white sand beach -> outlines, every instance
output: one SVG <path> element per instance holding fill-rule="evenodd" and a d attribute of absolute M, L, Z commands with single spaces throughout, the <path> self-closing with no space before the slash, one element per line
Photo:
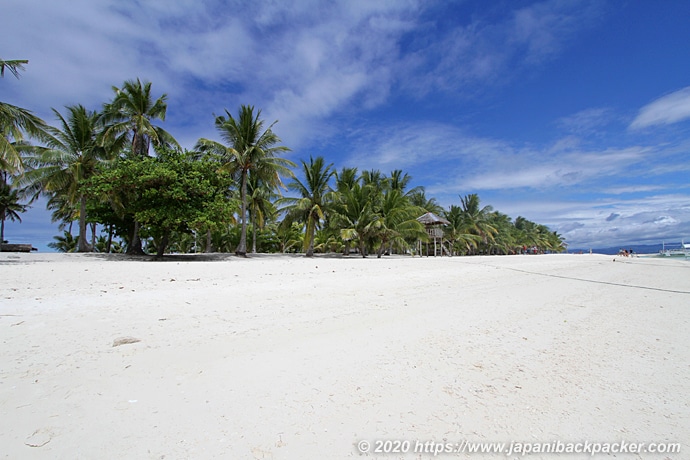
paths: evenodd
<path fill-rule="evenodd" d="M 370 259 L 267 255 L 243 259 L 228 256 L 206 261 L 187 261 L 183 258 L 159 262 L 90 255 L 0 253 L 0 457 L 11 459 L 163 459 L 520 458 L 521 455 L 414 452 L 415 442 L 608 442 L 681 443 L 681 454 L 617 454 L 617 458 L 690 458 L 690 263 L 681 260 L 584 255 Z M 375 453 L 377 440 L 411 441 L 407 453 Z M 523 458 L 555 458 L 559 455 L 534 453 Z"/>

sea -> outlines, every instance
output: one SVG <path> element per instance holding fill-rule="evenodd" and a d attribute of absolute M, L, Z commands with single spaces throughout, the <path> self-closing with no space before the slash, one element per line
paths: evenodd
<path fill-rule="evenodd" d="M 649 245 L 637 244 L 600 248 L 591 248 L 592 253 L 613 255 L 617 255 L 622 248 L 630 252 L 631 248 L 636 254 L 659 254 L 664 248 L 668 249 L 679 248 L 681 247 L 681 242 L 675 243 L 663 243 Z M 590 252 L 590 248 L 583 248 L 573 249 L 569 248 L 567 253 L 586 253 Z"/>

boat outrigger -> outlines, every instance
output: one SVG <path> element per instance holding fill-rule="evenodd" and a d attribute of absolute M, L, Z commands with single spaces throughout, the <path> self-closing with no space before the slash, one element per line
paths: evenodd
<path fill-rule="evenodd" d="M 690 243 L 685 243 L 682 241 L 679 246 L 667 248 L 665 243 L 662 243 L 662 249 L 659 254 L 667 257 L 690 257 Z"/>

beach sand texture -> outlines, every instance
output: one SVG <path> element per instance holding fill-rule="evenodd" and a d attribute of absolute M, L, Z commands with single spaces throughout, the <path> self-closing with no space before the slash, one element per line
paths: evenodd
<path fill-rule="evenodd" d="M 504 455 L 407 453 L 381 454 L 359 452 L 358 441 L 397 440 L 449 442 L 476 441 L 499 442 L 681 442 L 681 454 L 621 455 L 617 458 L 690 458 L 690 263 L 678 260 L 587 255 L 374 259 L 267 255 L 244 259 L 216 255 L 217 260 L 187 261 L 183 258 L 160 262 L 91 255 L 0 253 L 0 457 L 11 459 L 173 459 L 508 458 Z M 533 454 L 524 458 L 557 458 L 555 454 Z"/>

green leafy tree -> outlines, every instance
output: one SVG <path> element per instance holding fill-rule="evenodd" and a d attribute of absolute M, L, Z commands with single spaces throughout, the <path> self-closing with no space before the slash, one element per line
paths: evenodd
<path fill-rule="evenodd" d="M 250 174 L 256 175 L 262 182 L 270 187 L 278 187 L 281 183 L 281 175 L 291 177 L 293 172 L 288 168 L 295 166 L 291 161 L 277 156 L 281 152 L 290 151 L 287 147 L 278 145 L 282 140 L 271 130 L 277 121 L 265 129 L 260 110 L 255 113 L 253 106 L 242 105 L 239 110 L 239 114 L 236 119 L 225 109 L 226 115 L 216 117 L 215 126 L 225 144 L 207 139 L 200 139 L 197 144 L 196 149 L 202 152 L 213 152 L 222 159 L 224 169 L 232 173 L 236 178 L 240 186 L 240 194 L 241 206 L 240 215 L 241 229 L 240 240 L 235 251 L 237 255 L 245 256 L 247 251 L 247 217 L 248 199 L 247 195 L 248 179 Z"/>
<path fill-rule="evenodd" d="M 142 230 L 142 235 L 153 237 L 158 256 L 164 255 L 173 232 L 187 233 L 224 219 L 232 202 L 227 199 L 227 191 L 231 179 L 228 175 L 218 171 L 216 165 L 208 162 L 192 160 L 192 154 L 169 150 L 159 152 L 157 157 L 122 160 L 113 168 L 108 170 L 86 182 L 86 191 L 97 200 L 107 200 L 122 219 L 139 222 Z"/>

